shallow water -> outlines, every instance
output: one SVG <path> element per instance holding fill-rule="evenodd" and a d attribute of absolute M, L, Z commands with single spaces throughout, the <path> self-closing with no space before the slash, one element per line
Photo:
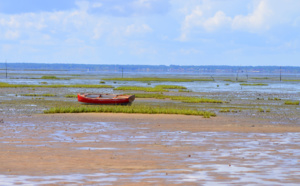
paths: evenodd
<path fill-rule="evenodd" d="M 173 85 L 178 85 L 187 87 L 189 91 L 190 90 L 194 92 L 225 92 L 229 91 L 242 92 L 271 93 L 296 93 L 300 92 L 300 81 L 291 82 L 285 81 L 279 81 L 270 79 L 262 80 L 255 80 L 250 77 L 256 77 L 260 76 L 262 77 L 279 78 L 271 74 L 249 74 L 249 78 L 246 83 L 265 83 L 269 86 L 243 86 L 239 85 L 244 82 L 228 82 L 219 80 L 213 81 L 179 82 L 152 82 L 150 86 L 147 82 L 125 81 L 117 81 L 117 83 L 113 83 L 116 81 L 105 81 L 106 85 L 111 85 L 115 87 L 124 86 L 147 86 L 153 87 L 157 85 L 166 85 L 164 84 Z M 94 84 L 98 85 L 102 78 L 113 77 L 119 77 L 118 73 L 100 72 L 93 72 L 71 71 L 23 71 L 25 72 L 20 71 L 18 75 L 12 76 L 19 79 L 6 79 L 2 77 L 0 80 L 0 82 L 5 82 L 13 84 L 32 84 L 37 85 L 42 83 L 40 82 L 47 82 L 49 85 L 54 84 L 63 84 L 67 85 L 82 84 Z M 164 73 L 160 74 L 144 73 L 127 73 L 125 77 L 155 77 L 178 78 L 198 78 L 211 79 L 211 75 L 217 78 L 220 77 L 227 79 L 235 79 L 235 74 L 202 74 L 200 77 L 199 74 L 172 74 Z M 62 80 L 28 79 L 31 78 L 40 78 L 40 75 L 34 75 L 35 74 L 45 74 L 43 73 L 56 74 L 60 77 L 71 77 L 71 80 Z M 299 79 L 298 74 L 294 75 L 286 75 L 286 78 L 291 79 Z M 33 74 L 25 77 L 22 73 L 28 73 Z M 69 76 L 72 74 L 78 74 L 82 75 L 78 77 L 74 76 Z M 113 92 L 106 91 L 104 92 L 109 93 Z M 243 76 L 242 79 L 246 79 Z"/>

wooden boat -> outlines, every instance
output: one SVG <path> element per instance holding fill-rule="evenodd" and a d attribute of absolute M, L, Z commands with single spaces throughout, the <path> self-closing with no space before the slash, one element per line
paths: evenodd
<path fill-rule="evenodd" d="M 78 101 L 81 102 L 89 104 L 123 104 L 121 105 L 131 104 L 135 99 L 135 95 L 126 95 L 108 94 L 94 94 L 82 93 L 78 93 L 77 98 L 78 96 Z"/>

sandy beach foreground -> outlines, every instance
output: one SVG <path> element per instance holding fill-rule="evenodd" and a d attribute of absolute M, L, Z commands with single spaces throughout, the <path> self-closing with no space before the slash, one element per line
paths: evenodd
<path fill-rule="evenodd" d="M 36 184 L 55 185 L 59 184 L 104 185 L 142 185 L 165 184 L 174 185 L 223 184 L 235 183 L 240 184 L 288 184 L 292 185 L 300 182 L 300 127 L 296 125 L 276 125 L 251 118 L 231 117 L 223 116 L 207 119 L 197 116 L 163 115 L 89 113 L 87 114 L 63 114 L 47 115 L 41 114 L 33 115 L 1 116 L 2 120 L 0 124 L 0 185 L 21 184 Z"/>

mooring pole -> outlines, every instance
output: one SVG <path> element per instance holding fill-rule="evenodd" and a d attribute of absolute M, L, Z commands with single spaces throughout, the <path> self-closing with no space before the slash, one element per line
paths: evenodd
<path fill-rule="evenodd" d="M 123 66 L 122 68 L 122 79 L 123 77 Z"/>
<path fill-rule="evenodd" d="M 280 65 L 280 81 L 282 81 L 282 75 L 281 72 L 282 74 L 282 69 Z"/>

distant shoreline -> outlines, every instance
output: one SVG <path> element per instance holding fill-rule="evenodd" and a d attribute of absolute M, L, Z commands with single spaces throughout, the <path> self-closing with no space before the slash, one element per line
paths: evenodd
<path fill-rule="evenodd" d="M 133 72 L 156 73 L 158 72 L 163 73 L 199 73 L 197 74 L 206 73 L 241 73 L 245 74 L 250 73 L 280 73 L 280 72 L 288 74 L 292 73 L 295 74 L 300 73 L 300 66 L 237 66 L 213 65 L 201 65 L 197 66 L 189 65 L 139 65 L 103 64 L 73 64 L 53 63 L 49 64 L 43 63 L 28 63 L 16 62 L 7 63 L 8 70 L 22 70 L 26 71 L 30 70 L 49 71 L 84 71 L 119 72 L 124 71 L 124 73 L 129 72 Z M 0 65 L 0 71 L 6 70 L 4 61 Z"/>

